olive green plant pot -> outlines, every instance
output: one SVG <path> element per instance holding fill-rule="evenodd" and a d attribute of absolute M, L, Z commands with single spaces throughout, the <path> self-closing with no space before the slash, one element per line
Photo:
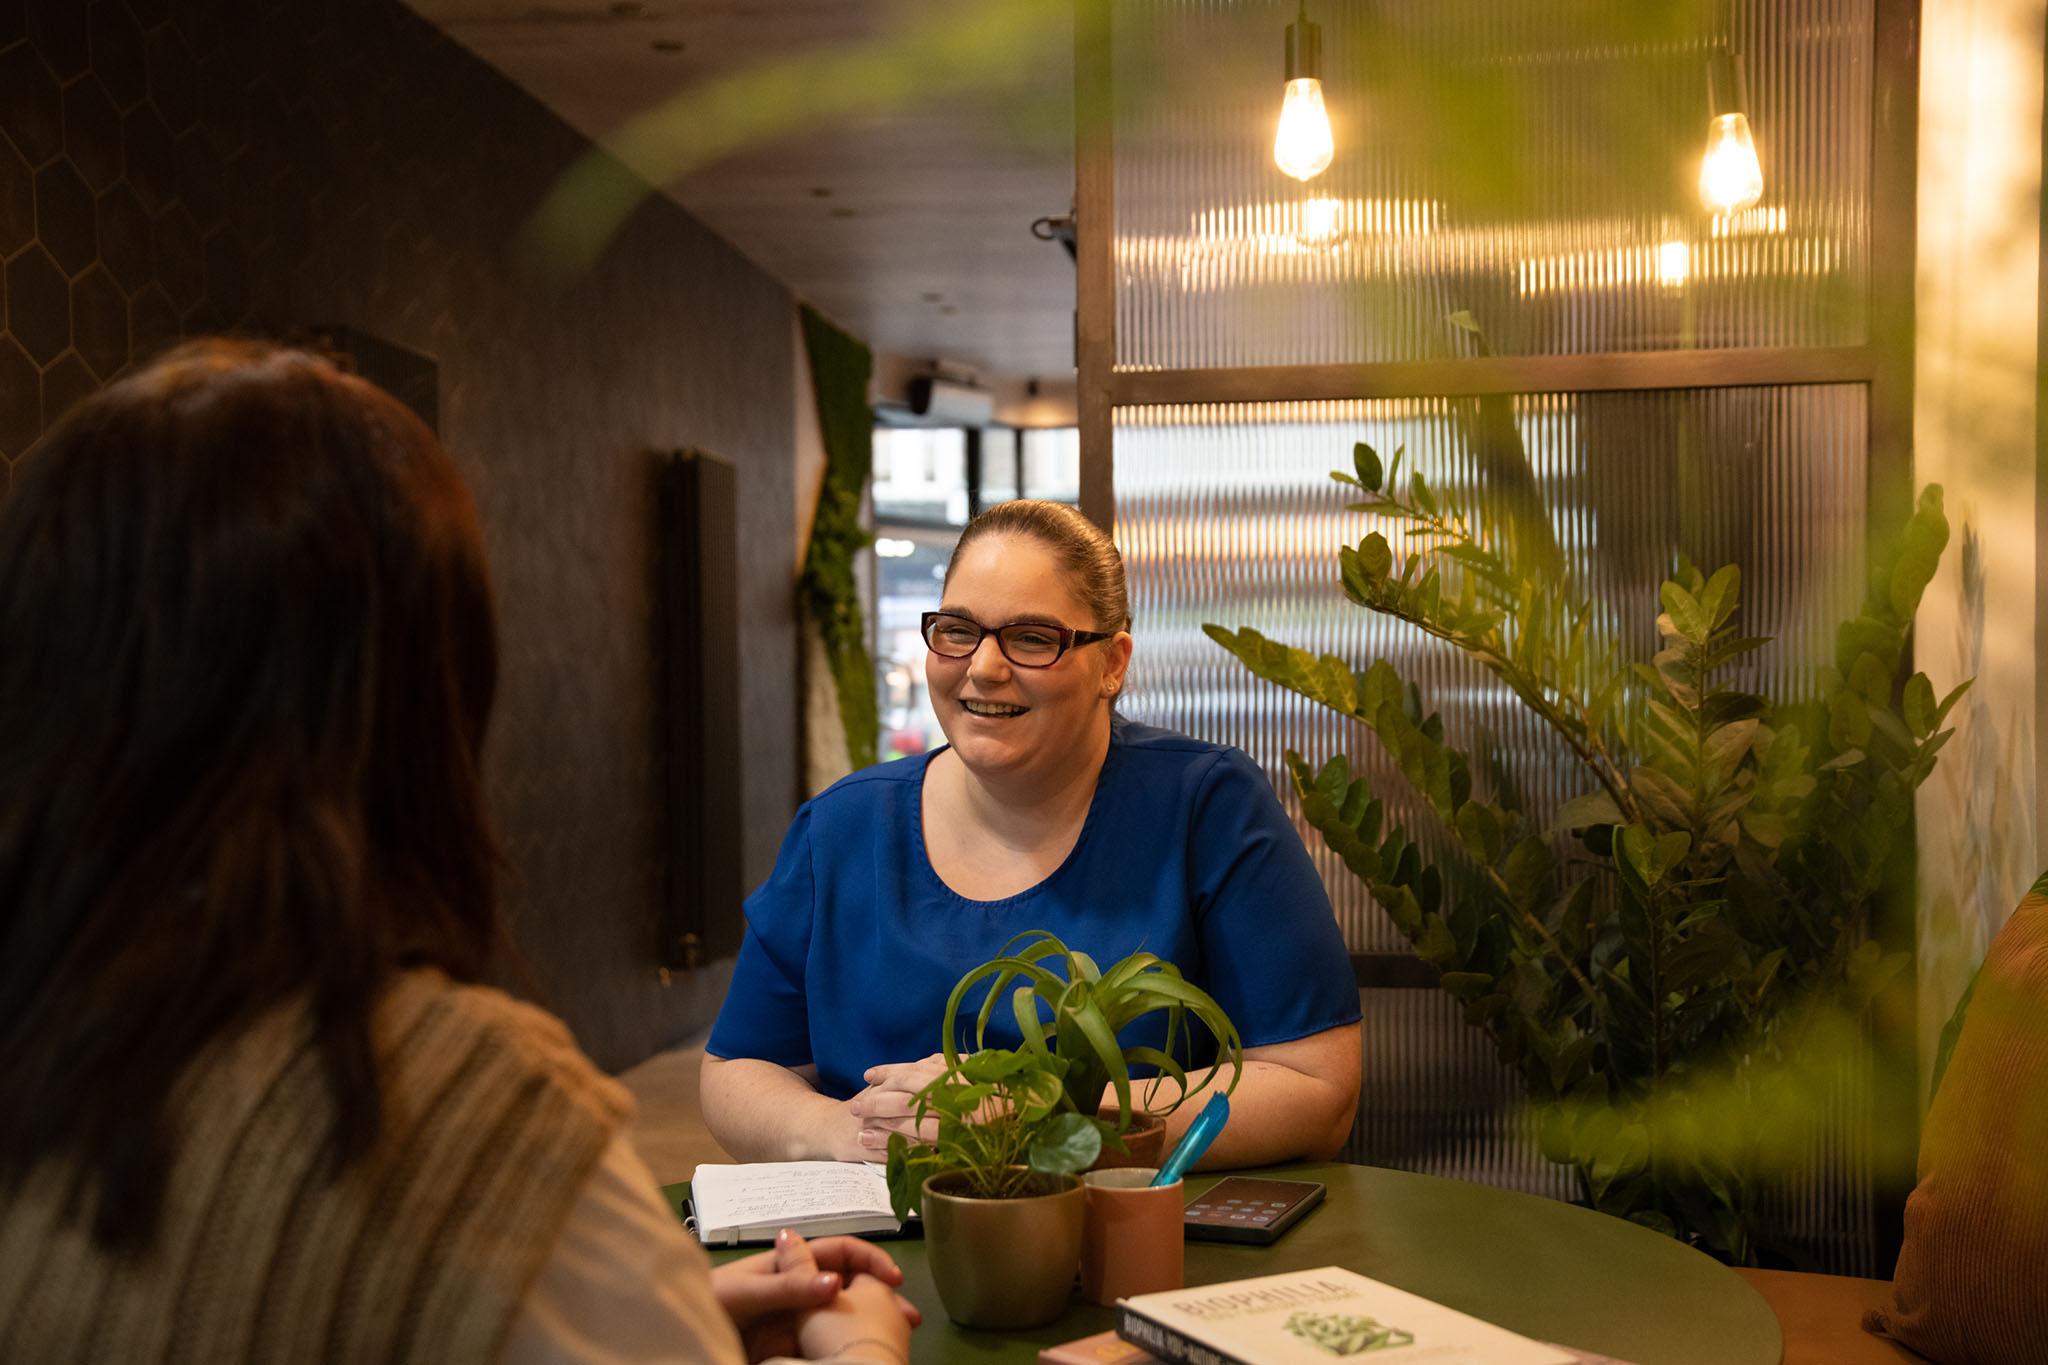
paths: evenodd
<path fill-rule="evenodd" d="M 1079 1176 L 1039 1177 L 1050 1193 L 1012 1199 L 982 1199 L 955 1192 L 964 1186 L 958 1172 L 931 1176 L 923 1186 L 922 1208 L 928 1264 L 947 1316 L 962 1326 L 997 1331 L 1043 1326 L 1065 1313 L 1078 1273 L 1084 1221 L 1084 1190 Z"/>

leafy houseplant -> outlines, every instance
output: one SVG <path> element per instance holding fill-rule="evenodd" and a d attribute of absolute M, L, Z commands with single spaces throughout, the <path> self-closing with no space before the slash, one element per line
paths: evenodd
<path fill-rule="evenodd" d="M 1226 1064 L 1233 1070 L 1226 1091 L 1234 1089 L 1243 1058 L 1239 1035 L 1228 1015 L 1209 994 L 1185 979 L 1176 966 L 1150 953 L 1137 951 L 1102 971 L 1087 954 L 1071 950 L 1054 934 L 1040 929 L 1013 937 L 1000 955 L 966 973 L 955 986 L 945 1008 L 947 1034 L 942 1048 L 949 1066 L 959 1063 L 958 1043 L 950 1024 L 976 984 L 989 982 L 976 1018 L 975 1045 L 984 1045 L 989 1019 L 1006 993 L 1026 1053 L 1062 1063 L 1064 1109 L 1091 1116 L 1102 1106 L 1106 1087 L 1116 1095 L 1115 1133 L 1126 1134 L 1140 1113 L 1132 1098 L 1132 1066 L 1149 1067 L 1176 1087 L 1170 1103 L 1150 1111 L 1156 1118 L 1172 1112 L 1191 1094 L 1211 1084 Z M 1165 1011 L 1165 1048 L 1120 1042 L 1119 1033 L 1143 1015 Z M 1187 1056 L 1197 1023 L 1215 1045 L 1215 1056 L 1207 1071 L 1191 1086 L 1178 1056 Z M 1158 1094 L 1156 1080 L 1146 1100 Z"/>
<path fill-rule="evenodd" d="M 886 1171 L 893 1207 L 898 1219 L 921 1212 L 936 1287 L 950 1317 L 961 1324 L 997 1330 L 1038 1326 L 1063 1312 L 1079 1266 L 1083 1210 L 1078 1172 L 1096 1160 L 1108 1124 L 1063 1106 L 1064 1059 L 1023 1050 L 986 1049 L 957 1058 L 918 1095 L 917 1120 L 936 1115 L 937 1131 L 933 1144 L 912 1143 L 899 1132 L 890 1136 Z"/>
<path fill-rule="evenodd" d="M 1963 689 L 1937 700 L 1924 673 L 1898 682 L 1910 621 L 1948 538 L 1939 487 L 1926 489 L 1897 544 L 1875 562 L 1862 612 L 1839 629 L 1834 665 L 1821 671 L 1815 696 L 1773 700 L 1729 684 L 1728 666 L 1766 642 L 1736 632 L 1740 575 L 1732 565 L 1707 576 L 1683 561 L 1660 590 L 1659 649 L 1649 662 L 1626 662 L 1599 603 L 1570 597 L 1555 563 L 1537 564 L 1542 536 L 1508 522 L 1490 527 L 1447 495 L 1360 442 L 1352 471 L 1331 476 L 1363 496 L 1352 505 L 1406 532 L 1402 557 L 1378 530 L 1340 552 L 1342 590 L 1353 603 L 1408 623 L 1482 663 L 1559 739 L 1575 760 L 1585 789 L 1548 820 L 1523 805 L 1496 755 L 1468 756 L 1385 659 L 1359 670 L 1244 630 L 1204 629 L 1255 673 L 1367 726 L 1445 828 L 1436 853 L 1387 818 L 1385 808 L 1340 754 L 1316 768 L 1291 751 L 1286 759 L 1307 816 L 1521 1078 L 1545 1116 L 1540 1135 L 1546 1157 L 1574 1166 L 1592 1205 L 1693 1240 L 1732 1260 L 1748 1259 L 1768 1125 L 1726 1112 L 1725 1096 L 1756 1093 L 1817 1038 L 1817 1018 L 1852 1019 L 1904 962 L 1867 939 L 1877 901 L 1910 885 L 1912 796 L 1951 733 L 1941 725 Z"/>
<path fill-rule="evenodd" d="M 1069 1176 L 1088 1167 L 1098 1156 L 1107 1124 L 1064 1106 L 1061 1080 L 1067 1066 L 1062 1059 L 1024 1050 L 987 1049 L 948 1059 L 948 1070 L 920 1091 L 916 1116 L 920 1124 L 929 1116 L 938 1120 L 933 1144 L 912 1143 L 901 1134 L 891 1134 L 886 1170 L 894 1211 L 899 1219 L 919 1210 L 924 1182 L 936 1176 L 953 1177 L 950 1183 L 979 1199 L 1011 1199 L 1042 1191 L 1049 1177 Z"/>

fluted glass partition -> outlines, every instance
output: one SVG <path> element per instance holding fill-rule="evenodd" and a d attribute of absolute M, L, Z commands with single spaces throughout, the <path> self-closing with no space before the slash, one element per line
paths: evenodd
<path fill-rule="evenodd" d="M 1201 632 L 1203 623 L 1254 627 L 1270 637 L 1356 663 L 1386 657 L 1444 717 L 1452 740 L 1475 745 L 1482 734 L 1531 779 L 1527 797 L 1540 813 L 1584 789 L 1568 755 L 1489 674 L 1447 646 L 1349 603 L 1337 586 L 1337 550 L 1375 528 L 1327 473 L 1349 466 L 1355 440 L 1405 456 L 1437 488 L 1469 502 L 1486 497 L 1484 465 L 1468 439 L 1481 399 L 1405 400 L 1124 409 L 1117 420 L 1119 538 L 1130 578 L 1137 645 L 1129 712 L 1191 733 L 1228 738 L 1277 775 L 1290 748 L 1316 761 L 1340 750 L 1361 757 L 1410 828 L 1427 831 L 1433 818 L 1370 739 L 1338 716 L 1257 679 Z M 1864 533 L 1865 398 L 1859 385 L 1527 396 L 1512 401 L 1512 421 L 1586 596 L 1608 605 L 1608 625 L 1638 658 L 1653 652 L 1657 586 L 1681 553 L 1710 568 L 1733 562 L 1744 572 L 1743 630 L 1776 641 L 1749 659 L 1744 681 L 1785 696 L 1803 690 L 1832 645 L 1832 627 L 1858 604 Z M 1393 951 L 1403 944 L 1362 887 L 1310 832 L 1350 943 L 1362 951 Z"/>
<path fill-rule="evenodd" d="M 1602 619 L 1636 658 L 1655 650 L 1656 587 L 1681 552 L 1707 568 L 1734 562 L 1743 572 L 1742 630 L 1776 641 L 1747 662 L 1743 683 L 1784 696 L 1802 694 L 1832 649 L 1833 626 L 1859 605 L 1864 551 L 1866 406 L 1862 385 L 1530 395 L 1513 400 L 1439 399 L 1130 408 L 1118 414 L 1118 528 L 1132 591 L 1136 655 L 1126 709 L 1133 717 L 1237 744 L 1277 776 L 1290 749 L 1317 762 L 1343 751 L 1407 828 L 1447 849 L 1450 840 L 1369 732 L 1252 675 L 1201 631 L 1203 623 L 1254 627 L 1271 637 L 1355 663 L 1387 658 L 1445 718 L 1447 737 L 1474 750 L 1490 747 L 1524 783 L 1524 795 L 1539 816 L 1589 786 L 1566 750 L 1482 669 L 1441 642 L 1349 603 L 1336 586 L 1337 549 L 1375 528 L 1327 473 L 1348 466 L 1354 441 L 1401 451 L 1442 492 L 1476 504 L 1488 498 L 1486 463 L 1470 440 L 1483 402 L 1504 404 L 1584 594 L 1608 606 Z M 1351 1157 L 1569 1197 L 1570 1173 L 1543 1161 L 1519 1127 L 1517 1082 L 1439 991 L 1367 991 L 1366 1091 Z M 1861 1167 L 1842 1153 L 1816 1152 L 1812 1174 L 1785 1194 L 1787 1224 L 1841 1245 L 1840 1267 L 1867 1272 L 1868 1200 L 1852 1198 Z M 1302 824 L 1354 952 L 1400 953 L 1406 946 L 1359 880 Z M 1835 1102 L 1850 1113 L 1867 1097 L 1849 1093 Z M 1280 780 L 1282 798 L 1299 816 L 1292 790 Z"/>
<path fill-rule="evenodd" d="M 1337 549 L 1376 528 L 1328 478 L 1361 439 L 1422 469 L 1432 486 L 1484 504 L 1506 479 L 1535 486 L 1580 594 L 1602 605 L 1597 623 L 1636 659 L 1654 652 L 1658 585 L 1682 555 L 1703 567 L 1740 566 L 1744 632 L 1772 638 L 1738 681 L 1782 697 L 1806 692 L 1860 594 L 1872 498 L 1903 508 L 1908 471 L 1913 150 L 1895 115 L 1912 103 L 1917 8 L 1907 0 L 1698 0 L 1666 6 L 1530 0 L 1116 0 L 1080 11 L 1109 42 L 1078 68 L 1084 110 L 1107 97 L 1109 135 L 1083 134 L 1077 189 L 1080 385 L 1109 401 L 1082 416 L 1083 505 L 1089 505 L 1090 450 L 1114 454 L 1092 508 L 1112 515 L 1130 572 L 1137 643 L 1130 714 L 1247 749 L 1291 803 L 1283 756 L 1349 754 L 1397 819 L 1422 838 L 1450 842 L 1370 734 L 1250 674 L 1200 629 L 1247 626 L 1313 652 L 1392 662 L 1465 749 L 1499 754 L 1539 818 L 1586 787 L 1571 755 L 1492 676 L 1437 641 L 1350 604 L 1337 589 Z M 1348 1157 L 1566 1195 L 1577 1193 L 1520 1129 L 1519 1089 L 1355 879 L 1304 824 L 1362 978 L 1367 1087 Z M 1825 1099 L 1847 1121 L 1769 1194 L 1777 1241 L 1840 1273 L 1883 1273 L 1871 1155 L 1853 1138 L 1878 1122 L 1866 1074 Z M 1318 24 L 1335 160 L 1305 185 L 1281 173 L 1272 156 L 1288 25 Z M 1699 200 L 1711 81 L 1749 116 L 1765 184 L 1753 207 L 1716 216 Z"/>

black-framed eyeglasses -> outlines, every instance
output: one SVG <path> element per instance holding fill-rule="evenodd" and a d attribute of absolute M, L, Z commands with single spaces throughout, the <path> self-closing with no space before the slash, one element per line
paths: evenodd
<path fill-rule="evenodd" d="M 1114 632 L 1080 631 L 1044 623 L 1018 622 L 988 629 L 967 617 L 933 611 L 922 613 L 921 633 L 930 651 L 947 658 L 965 658 L 974 654 L 985 636 L 994 635 L 1002 655 L 1017 667 L 1044 668 L 1058 661 L 1071 647 L 1113 639 Z"/>

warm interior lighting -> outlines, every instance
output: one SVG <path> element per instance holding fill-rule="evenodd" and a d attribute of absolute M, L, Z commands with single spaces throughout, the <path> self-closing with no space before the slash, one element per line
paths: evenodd
<path fill-rule="evenodd" d="M 1333 160 L 1334 148 L 1319 78 L 1299 78 L 1288 82 L 1274 146 L 1275 160 L 1281 171 L 1304 182 L 1323 172 Z"/>
<path fill-rule="evenodd" d="M 1777 206 L 1753 208 L 1715 216 L 1711 223 L 1711 234 L 1717 238 L 1735 238 L 1785 234 L 1787 230 L 1786 210 L 1782 204 Z"/>
<path fill-rule="evenodd" d="M 1658 283 L 1668 288 L 1680 287 L 1686 283 L 1691 273 L 1691 251 L 1687 242 L 1676 240 L 1670 240 L 1659 244 L 1656 255 L 1656 272 Z"/>
<path fill-rule="evenodd" d="M 1334 145 L 1320 79 L 1320 28 L 1306 20 L 1304 0 L 1297 22 L 1286 29 L 1285 92 L 1274 145 L 1274 161 L 1283 172 L 1304 182 L 1323 172 L 1333 160 Z"/>
<path fill-rule="evenodd" d="M 1719 214 L 1733 213 L 1751 207 L 1761 198 L 1763 187 L 1762 170 L 1746 115 L 1736 112 L 1716 115 L 1711 122 L 1707 149 L 1702 162 L 1699 180 L 1700 195 L 1706 207 Z"/>
<path fill-rule="evenodd" d="M 1313 246 L 1327 245 L 1335 241 L 1339 232 L 1341 207 L 1336 200 L 1324 197 L 1313 197 L 1304 201 L 1301 207 L 1301 227 L 1299 237 L 1304 245 Z"/>
<path fill-rule="evenodd" d="M 1406 238 L 1427 236 L 1437 230 L 1441 207 L 1437 202 L 1413 199 L 1312 196 L 1294 203 L 1279 199 L 1262 199 L 1194 211 L 1189 215 L 1189 244 L 1200 247 L 1256 241 L 1272 236 L 1306 234 L 1326 217 L 1330 232 Z"/>
<path fill-rule="evenodd" d="M 1707 99 L 1710 121 L 1707 145 L 1700 169 L 1698 188 L 1704 206 L 1722 216 L 1748 209 L 1759 201 L 1763 188 L 1762 171 L 1746 112 L 1747 102 L 1742 63 L 1733 51 L 1732 40 L 1709 59 L 1707 70 Z"/>

